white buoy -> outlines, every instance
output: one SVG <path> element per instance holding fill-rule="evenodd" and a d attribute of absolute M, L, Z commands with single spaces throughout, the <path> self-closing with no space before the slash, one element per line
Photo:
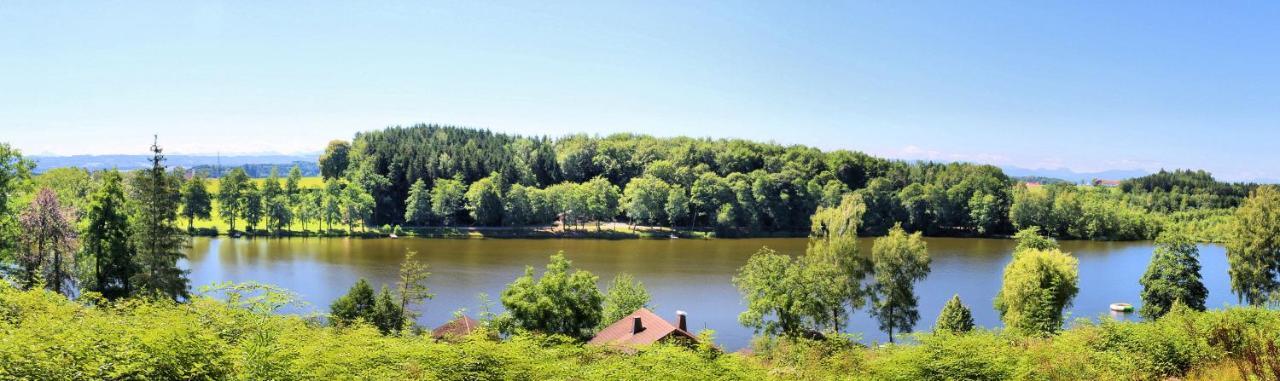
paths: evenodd
<path fill-rule="evenodd" d="M 1131 304 L 1127 303 L 1118 302 L 1110 304 L 1110 310 L 1117 312 L 1131 312 L 1135 309 Z"/>

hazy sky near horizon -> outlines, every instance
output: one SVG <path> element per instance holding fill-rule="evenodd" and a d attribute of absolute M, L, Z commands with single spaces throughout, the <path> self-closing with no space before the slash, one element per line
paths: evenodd
<path fill-rule="evenodd" d="M 1034 2 L 638 2 L 629 6 L 611 2 L 336 2 L 75 2 L 7 1 L 0 3 L 0 138 L 31 154 L 144 153 L 154 132 L 171 153 L 291 153 L 317 151 L 331 138 L 349 139 L 359 131 L 424 122 L 470 126 L 528 135 L 623 132 L 741 138 L 857 150 L 896 158 L 971 161 L 1031 168 L 1112 169 L 1205 168 L 1228 180 L 1280 179 L 1280 3 Z"/>

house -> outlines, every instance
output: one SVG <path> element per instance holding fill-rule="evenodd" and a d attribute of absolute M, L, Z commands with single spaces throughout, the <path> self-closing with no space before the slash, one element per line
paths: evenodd
<path fill-rule="evenodd" d="M 593 338 L 587 343 L 591 345 L 599 345 L 628 347 L 641 346 L 661 342 L 673 342 L 687 344 L 694 344 L 698 342 L 697 338 L 687 331 L 687 315 L 682 311 L 677 311 L 677 322 L 673 324 L 661 318 L 646 308 L 640 308 L 622 319 L 604 328 Z"/>
<path fill-rule="evenodd" d="M 437 340 L 450 341 L 459 339 L 469 335 L 480 327 L 480 322 L 476 320 L 464 315 L 449 321 L 437 327 L 432 330 L 432 337 Z"/>

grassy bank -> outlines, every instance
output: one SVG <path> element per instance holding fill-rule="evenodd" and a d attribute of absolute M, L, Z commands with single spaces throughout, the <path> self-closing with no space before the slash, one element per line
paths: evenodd
<path fill-rule="evenodd" d="M 844 340 L 814 341 L 758 340 L 751 353 L 723 353 L 706 347 L 692 348 L 658 345 L 631 352 L 586 346 L 561 338 L 521 334 L 501 341 L 479 334 L 455 345 L 416 335 L 383 336 L 369 326 L 341 329 L 327 327 L 310 318 L 266 313 L 280 298 L 245 298 L 235 305 L 200 296 L 186 304 L 134 301 L 112 304 L 89 298 L 76 302 L 46 291 L 22 291 L 0 284 L 0 379 L 88 380 L 101 379 L 256 379 L 547 380 L 611 379 L 628 380 L 799 380 L 822 379 L 875 380 L 933 380 L 956 379 L 989 380 L 1224 380 L 1271 379 L 1280 368 L 1280 359 L 1274 350 L 1280 331 L 1280 312 L 1256 308 L 1239 308 L 1207 312 L 1177 311 L 1153 323 L 1124 322 L 1080 323 L 1052 338 L 1017 337 L 997 331 L 979 331 L 966 334 L 917 334 L 910 343 L 867 348 Z"/>

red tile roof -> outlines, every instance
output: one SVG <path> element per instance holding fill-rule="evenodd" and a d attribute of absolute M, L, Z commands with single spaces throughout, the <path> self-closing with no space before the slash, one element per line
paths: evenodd
<path fill-rule="evenodd" d="M 456 338 L 466 336 L 479 327 L 480 323 L 476 320 L 466 316 L 461 316 L 450 321 L 432 330 L 432 336 L 437 339 L 444 339 L 452 337 Z"/>
<path fill-rule="evenodd" d="M 602 329 L 588 344 L 597 345 L 630 346 L 652 344 L 673 337 L 679 337 L 697 341 L 696 337 L 688 332 L 677 327 L 645 308 L 642 308 Z M 636 317 L 640 318 L 642 329 L 638 332 L 634 332 L 634 322 Z"/>

